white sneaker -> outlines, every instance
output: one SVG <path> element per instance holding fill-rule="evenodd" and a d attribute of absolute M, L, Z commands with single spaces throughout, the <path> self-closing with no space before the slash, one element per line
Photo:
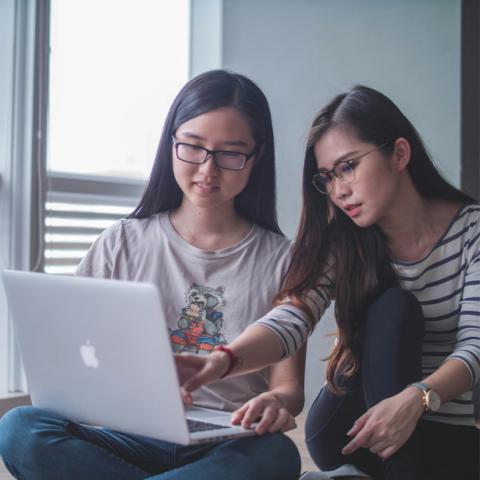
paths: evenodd
<path fill-rule="evenodd" d="M 330 477 L 321 472 L 305 472 L 300 476 L 299 480 L 328 480 L 332 477 Z"/>
<path fill-rule="evenodd" d="M 352 480 L 374 480 L 372 477 L 366 474 L 354 466 L 349 464 L 345 464 L 336 469 L 332 471 L 316 472 L 306 472 L 301 475 L 299 480 L 329 480 L 333 479 Z"/>
<path fill-rule="evenodd" d="M 332 480 L 336 479 L 347 480 L 362 480 L 371 479 L 372 477 L 361 476 L 355 475 L 354 476 L 346 474 L 343 474 L 332 476 L 330 472 L 304 472 L 299 478 L 299 480 Z"/>

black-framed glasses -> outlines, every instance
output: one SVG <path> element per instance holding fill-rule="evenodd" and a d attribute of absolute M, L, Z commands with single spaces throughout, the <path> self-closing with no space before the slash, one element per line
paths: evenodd
<path fill-rule="evenodd" d="M 389 144 L 389 142 L 385 142 L 385 143 L 355 157 L 343 161 L 339 163 L 331 170 L 320 171 L 313 176 L 312 181 L 313 186 L 322 194 L 330 194 L 333 189 L 334 177 L 345 183 L 351 183 L 355 181 L 355 174 L 356 168 L 360 160 L 369 154 L 383 148 Z"/>
<path fill-rule="evenodd" d="M 245 166 L 247 161 L 257 153 L 256 149 L 249 153 L 225 150 L 210 150 L 200 146 L 182 142 L 178 142 L 176 138 L 172 136 L 177 158 L 182 161 L 197 165 L 205 163 L 210 155 L 211 155 L 216 166 L 222 169 L 231 170 L 242 170 Z"/>

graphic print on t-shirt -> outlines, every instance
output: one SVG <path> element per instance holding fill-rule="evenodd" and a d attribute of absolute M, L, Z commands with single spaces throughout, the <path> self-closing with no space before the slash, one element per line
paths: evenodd
<path fill-rule="evenodd" d="M 186 352 L 193 353 L 208 354 L 217 346 L 226 343 L 223 333 L 223 313 L 221 309 L 225 305 L 224 292 L 224 287 L 222 286 L 215 288 L 199 285 L 193 282 L 185 295 L 186 301 L 186 305 L 182 310 L 177 324 L 179 328 L 175 330 L 170 329 L 170 335 L 173 348 L 176 353 Z"/>

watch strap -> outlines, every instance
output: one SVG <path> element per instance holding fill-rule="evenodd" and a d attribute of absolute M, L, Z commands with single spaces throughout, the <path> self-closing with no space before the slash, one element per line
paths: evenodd
<path fill-rule="evenodd" d="M 423 406 L 425 411 L 428 411 L 427 399 L 427 395 L 430 388 L 427 384 L 420 382 L 415 382 L 408 385 L 419 389 L 422 393 L 422 400 Z"/>

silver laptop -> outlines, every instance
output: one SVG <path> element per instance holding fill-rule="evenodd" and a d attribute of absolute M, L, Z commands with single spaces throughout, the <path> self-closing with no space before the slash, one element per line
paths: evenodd
<path fill-rule="evenodd" d="M 222 440 L 239 436 L 253 435 L 254 431 L 230 425 L 230 413 L 197 407 L 184 407 L 166 324 L 160 309 L 160 298 L 157 288 L 150 284 L 10 271 L 3 271 L 3 279 L 16 334 L 24 363 L 28 387 L 33 405 L 53 411 L 66 418 L 82 423 L 106 427 L 120 431 L 150 437 L 184 445 Z"/>

